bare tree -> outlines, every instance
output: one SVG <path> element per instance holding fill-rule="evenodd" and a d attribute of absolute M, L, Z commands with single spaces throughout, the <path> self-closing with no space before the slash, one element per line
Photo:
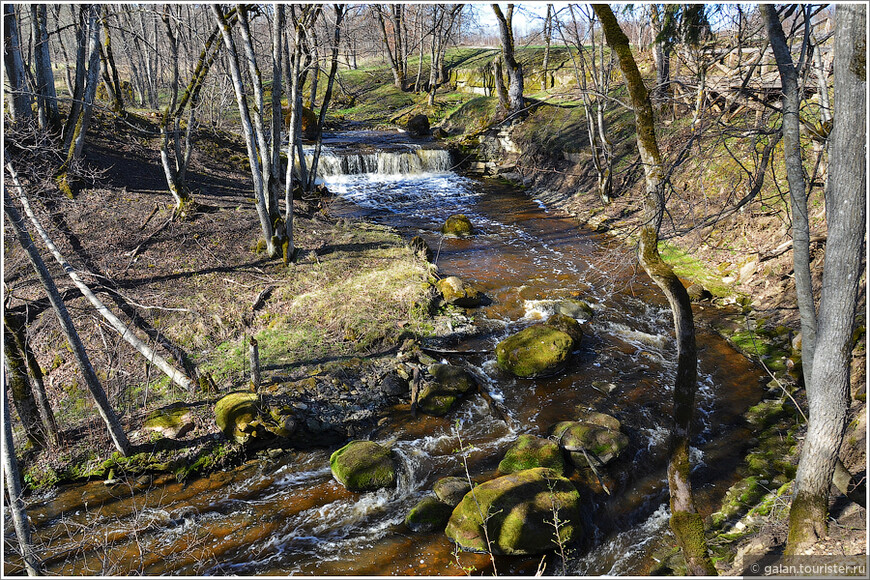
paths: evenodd
<path fill-rule="evenodd" d="M 14 3 L 5 3 L 3 7 L 4 21 L 4 61 L 6 74 L 9 84 L 12 97 L 10 105 L 10 111 L 12 119 L 16 123 L 32 117 L 31 100 L 31 94 L 27 87 L 24 65 L 20 49 L 20 37 Z"/>
<path fill-rule="evenodd" d="M 28 576 L 40 576 L 42 571 L 42 565 L 35 553 L 31 538 L 31 532 L 22 497 L 22 490 L 20 482 L 20 473 L 15 452 L 8 401 L 6 390 L 6 378 L 4 374 L 3 383 L 3 434 L 2 457 L 3 469 L 5 476 L 5 483 L 9 498 L 13 523 L 19 546 L 20 551 Z"/>
<path fill-rule="evenodd" d="M 637 143 L 645 173 L 646 191 L 644 205 L 644 222 L 640 230 L 639 260 L 647 274 L 663 291 L 672 309 L 677 346 L 677 365 L 674 393 L 673 423 L 670 436 L 668 474 L 671 515 L 670 525 L 684 554 L 690 574 L 698 575 L 715 575 L 716 571 L 707 552 L 703 521 L 695 506 L 690 477 L 689 445 L 691 423 L 697 386 L 697 353 L 691 304 L 686 290 L 671 268 L 663 261 L 658 251 L 659 232 L 665 211 L 665 202 L 662 158 L 657 142 L 652 104 L 626 37 L 608 5 L 592 5 L 602 25 L 607 43 L 616 54 L 630 94 L 636 122 Z"/>
<path fill-rule="evenodd" d="M 789 530 L 786 553 L 796 554 L 826 535 L 829 490 L 845 429 L 849 397 L 850 356 L 861 274 L 865 267 L 863 259 L 866 209 L 866 66 L 865 62 L 866 6 L 858 4 L 841 4 L 836 7 L 837 24 L 834 36 L 834 87 L 836 98 L 836 111 L 830 145 L 830 175 L 825 197 L 828 233 L 811 383 L 807 383 L 809 422 L 795 481 L 795 492 L 789 515 Z"/>
<path fill-rule="evenodd" d="M 220 30 L 227 53 L 227 58 L 233 82 L 250 164 L 255 198 L 255 204 L 267 250 L 269 257 L 279 256 L 287 242 L 286 232 L 282 217 L 268 187 L 270 177 L 279 169 L 271 167 L 271 158 L 268 145 L 263 129 L 263 99 L 262 80 L 253 50 L 249 25 L 249 9 L 244 6 L 239 6 L 239 24 L 245 54 L 254 91 L 255 113 L 253 122 L 250 108 L 245 92 L 245 88 L 239 61 L 239 54 L 228 16 L 221 5 L 210 5 L 214 19 Z"/>
<path fill-rule="evenodd" d="M 761 4 L 759 8 L 765 23 L 782 82 L 782 139 L 792 213 L 792 227 L 795 286 L 801 321 L 802 345 L 802 361 L 805 384 L 812 385 L 813 363 L 816 339 L 816 314 L 810 269 L 810 237 L 806 190 L 800 143 L 800 96 L 798 82 L 799 73 L 792 59 L 789 47 L 774 5 Z"/>
<path fill-rule="evenodd" d="M 499 24 L 503 61 L 509 78 L 508 97 L 508 112 L 511 117 L 520 113 L 525 109 L 523 81 L 523 74 L 521 66 L 515 59 L 515 46 L 512 20 L 514 11 L 514 5 L 509 3 L 505 14 L 497 4 L 491 4 Z"/>
<path fill-rule="evenodd" d="M 401 24 L 404 7 L 402 4 L 393 4 L 386 7 L 374 3 L 372 10 L 378 22 L 382 37 L 383 45 L 388 57 L 396 88 L 404 91 L 406 87 L 407 69 L 407 61 L 402 58 L 405 41 Z M 388 23 L 392 32 L 392 36 L 388 32 Z"/>
<path fill-rule="evenodd" d="M 55 130 L 60 128 L 60 116 L 58 107 L 49 47 L 47 21 L 47 6 L 43 4 L 33 4 L 30 6 L 34 41 L 34 64 L 39 124 L 41 128 Z"/>
<path fill-rule="evenodd" d="M 129 455 L 131 446 L 117 416 L 111 406 L 102 387 L 64 303 L 52 278 L 34 245 L 28 232 L 24 220 L 13 205 L 12 200 L 6 188 L 4 188 L 4 211 L 20 244 L 25 251 L 47 294 L 64 333 L 72 349 L 98 410 L 108 429 L 111 438 L 117 450 L 123 455 Z"/>

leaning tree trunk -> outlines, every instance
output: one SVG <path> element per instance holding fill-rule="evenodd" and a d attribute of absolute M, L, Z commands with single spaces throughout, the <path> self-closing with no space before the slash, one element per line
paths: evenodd
<path fill-rule="evenodd" d="M 48 295 L 50 301 L 72 350 L 99 412 L 107 427 L 111 438 L 117 450 L 125 456 L 130 454 L 131 446 L 117 416 L 111 406 L 101 385 L 59 292 L 52 278 L 33 243 L 22 217 L 12 204 L 12 199 L 4 187 L 4 210 L 20 244 L 27 254 L 30 261 Z"/>
<path fill-rule="evenodd" d="M 3 395 L 3 432 L 2 461 L 6 488 L 9 496 L 12 519 L 21 554 L 28 576 L 39 576 L 42 569 L 42 564 L 36 554 L 32 544 L 30 527 L 22 497 L 22 490 L 20 482 L 20 473 L 15 453 L 6 387 L 6 380 L 4 376 Z"/>
<path fill-rule="evenodd" d="M 602 24 L 607 43 L 616 54 L 628 88 L 635 114 L 638 149 L 645 169 L 646 193 L 644 204 L 644 222 L 640 234 L 639 260 L 646 272 L 664 293 L 672 310 L 677 344 L 677 368 L 674 389 L 673 420 L 669 448 L 668 476 L 671 514 L 670 524 L 684 555 L 690 572 L 694 575 L 716 575 L 716 570 L 708 555 L 702 518 L 695 506 L 690 479 L 689 445 L 695 393 L 697 386 L 697 354 L 691 303 L 684 287 L 673 271 L 662 259 L 658 251 L 658 234 L 665 210 L 662 171 L 662 158 L 657 144 L 652 104 L 630 48 L 628 40 L 608 5 L 592 5 Z"/>
<path fill-rule="evenodd" d="M 18 316 L 7 311 L 4 317 L 4 329 L 10 333 L 11 337 L 6 339 L 13 341 L 14 345 L 22 355 L 26 366 L 24 372 L 29 372 L 29 376 L 35 401 L 42 424 L 42 431 L 46 434 L 47 443 L 52 447 L 56 447 L 60 443 L 60 438 L 57 423 L 45 389 L 45 383 L 42 369 L 27 339 L 24 321 Z"/>
<path fill-rule="evenodd" d="M 191 380 L 180 371 L 175 368 L 140 339 L 114 314 L 97 298 L 77 273 L 63 257 L 37 219 L 31 208 L 22 188 L 11 165 L 7 164 L 7 168 L 19 193 L 18 198 L 24 208 L 26 214 L 49 250 L 76 286 L 87 299 L 121 336 L 129 344 L 135 348 L 150 362 L 156 366 L 162 371 L 175 383 L 187 392 L 193 392 L 194 385 Z"/>
<path fill-rule="evenodd" d="M 816 338 L 816 314 L 810 269 L 810 235 L 807 204 L 807 197 L 801 156 L 800 133 L 800 98 L 797 72 L 793 64 L 786 38 L 774 6 L 763 4 L 759 8 L 764 20 L 781 79 L 783 95 L 782 103 L 783 111 L 782 119 L 783 149 L 790 195 L 792 216 L 794 277 L 801 322 L 802 346 L 802 365 L 805 385 L 809 391 L 813 383 L 813 367 Z"/>
<path fill-rule="evenodd" d="M 14 403 L 23 428 L 30 444 L 40 448 L 46 447 L 47 441 L 42 427 L 38 409 L 28 375 L 24 358 L 17 346 L 11 333 L 4 324 L 4 358 L 5 368 Z"/>
<path fill-rule="evenodd" d="M 852 340 L 861 274 L 865 266 L 863 259 L 866 207 L 866 116 L 866 71 L 864 57 L 866 30 L 866 6 L 842 4 L 836 7 L 837 26 L 834 39 L 834 83 L 837 109 L 830 141 L 830 172 L 826 196 L 826 214 L 828 230 L 812 383 L 806 388 L 809 407 L 809 424 L 795 480 L 795 492 L 789 515 L 789 529 L 786 554 L 797 554 L 826 534 L 827 511 L 829 491 L 845 429 L 849 398 Z"/>

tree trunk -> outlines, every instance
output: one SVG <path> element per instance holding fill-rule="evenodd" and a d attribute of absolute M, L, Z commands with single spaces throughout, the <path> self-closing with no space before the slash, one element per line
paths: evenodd
<path fill-rule="evenodd" d="M 22 490 L 20 482 L 20 474 L 15 452 L 8 401 L 6 390 L 6 379 L 4 375 L 3 384 L 3 420 L 4 430 L 3 435 L 2 456 L 3 470 L 5 474 L 5 484 L 9 496 L 12 519 L 21 554 L 28 576 L 40 576 L 42 571 L 42 564 L 36 554 L 32 544 L 30 527 L 22 497 Z"/>
<path fill-rule="evenodd" d="M 340 45 L 341 29 L 341 24 L 344 14 L 344 5 L 334 4 L 335 19 L 330 69 L 323 101 L 321 105 L 317 129 L 317 139 L 308 178 L 309 180 L 307 190 L 313 190 L 316 177 L 320 153 L 321 153 L 323 128 L 325 123 L 326 113 L 330 103 L 334 82 L 338 67 L 338 53 Z"/>
<path fill-rule="evenodd" d="M 131 447 L 118 418 L 111 406 L 90 362 L 90 361 L 57 288 L 38 252 L 33 244 L 22 217 L 13 206 L 8 191 L 4 188 L 4 211 L 9 219 L 18 240 L 28 257 L 47 293 L 66 337 L 72 349 L 98 410 L 106 425 L 116 449 L 123 455 L 129 455 Z"/>
<path fill-rule="evenodd" d="M 115 315 L 99 300 L 60 253 L 33 213 L 28 201 L 13 169 L 7 163 L 7 168 L 19 193 L 19 200 L 22 204 L 26 213 L 40 236 L 52 254 L 76 286 L 88 300 L 122 337 L 126 341 L 168 376 L 175 383 L 188 392 L 192 392 L 194 385 L 182 372 L 174 368 L 162 357 L 156 353 L 146 344 L 142 341 Z"/>
<path fill-rule="evenodd" d="M 504 64 L 507 71 L 509 81 L 508 94 L 509 105 L 508 112 L 510 116 L 520 114 L 525 108 L 524 98 L 523 75 L 521 67 L 515 58 L 514 53 L 515 48 L 512 26 L 512 19 L 514 8 L 513 4 L 507 4 L 507 14 L 503 13 L 497 4 L 491 5 L 499 23 Z"/>
<path fill-rule="evenodd" d="M 396 46 L 394 51 L 390 44 L 388 33 L 386 27 L 386 20 L 384 16 L 382 7 L 378 5 L 373 5 L 373 10 L 376 16 L 382 35 L 382 40 L 387 54 L 394 80 L 395 85 L 400 91 L 405 91 L 405 77 L 399 61 L 400 47 Z"/>
<path fill-rule="evenodd" d="M 4 325 L 4 362 L 13 401 L 23 428 L 30 444 L 39 448 L 45 448 L 47 443 L 42 427 L 40 417 L 27 372 L 24 358 L 8 328 Z"/>
<path fill-rule="evenodd" d="M 221 6 L 215 5 L 210 5 L 216 23 L 220 28 L 224 43 L 227 50 L 228 61 L 245 139 L 252 175 L 256 209 L 269 256 L 274 257 L 278 255 L 279 249 L 275 239 L 275 232 L 272 225 L 265 196 L 265 190 L 260 158 L 245 92 L 239 64 L 238 52 L 233 38 L 231 29 Z M 263 150 L 263 155 L 267 155 L 267 150 Z"/>
<path fill-rule="evenodd" d="M 552 18 L 554 8 L 552 4 L 547 4 L 547 9 L 544 24 L 543 32 L 545 43 L 545 47 L 542 65 L 542 89 L 546 91 L 549 87 L 549 60 L 552 31 Z"/>
<path fill-rule="evenodd" d="M 23 61 L 20 50 L 20 39 L 14 3 L 4 3 L 3 7 L 4 15 L 4 54 L 5 68 L 12 96 L 10 110 L 13 122 L 17 123 L 21 121 L 32 117 L 31 96 L 27 86 Z"/>
<path fill-rule="evenodd" d="M 861 274 L 864 269 L 863 257 L 866 208 L 866 163 L 865 156 L 866 116 L 866 73 L 864 56 L 866 33 L 866 6 L 858 4 L 843 4 L 836 7 L 834 82 L 837 109 L 830 141 L 830 173 L 826 196 L 826 212 L 828 231 L 812 383 L 807 388 L 809 423 L 795 481 L 795 493 L 789 515 L 789 530 L 786 554 L 798 554 L 826 534 L 828 495 L 845 428 L 849 398 L 852 340 Z"/>
<path fill-rule="evenodd" d="M 774 6 L 763 4 L 759 6 L 763 18 L 782 82 L 783 97 L 782 102 L 783 112 L 782 119 L 783 147 L 792 213 L 794 277 L 801 322 L 802 344 L 802 365 L 805 385 L 809 391 L 813 383 L 813 367 L 816 338 L 816 314 L 810 269 L 810 235 L 807 204 L 807 193 L 803 172 L 800 142 L 800 99 L 797 73 L 793 63 L 787 41 Z"/>
<path fill-rule="evenodd" d="M 46 441 L 50 447 L 56 447 L 60 440 L 57 423 L 46 393 L 44 379 L 41 367 L 33 352 L 27 339 L 23 321 L 18 316 L 11 314 L 7 311 L 4 320 L 4 329 L 11 334 L 6 340 L 12 340 L 15 347 L 22 355 L 27 368 L 24 372 L 29 372 L 33 394 L 42 425 L 42 431 L 45 435 Z"/>
<path fill-rule="evenodd" d="M 628 39 L 621 29 L 611 9 L 606 5 L 592 5 L 600 20 L 607 43 L 616 54 L 628 88 L 635 115 L 638 147 L 645 172 L 646 194 L 644 205 L 644 222 L 640 234 L 639 258 L 642 266 L 653 281 L 662 289 L 672 310 L 677 344 L 677 366 L 674 394 L 673 422 L 669 446 L 668 480 L 670 493 L 671 527 L 684 554 L 690 573 L 694 575 L 715 575 L 716 571 L 708 555 L 702 519 L 695 506 L 690 479 L 689 447 L 691 422 L 697 385 L 697 354 L 691 304 L 685 288 L 669 266 L 661 258 L 657 249 L 659 231 L 665 210 L 662 173 L 662 161 L 656 138 L 652 104 L 630 48 Z"/>
<path fill-rule="evenodd" d="M 49 47 L 47 25 L 47 6 L 43 4 L 31 4 L 31 11 L 32 23 L 34 38 L 34 65 L 37 84 L 37 93 L 40 127 L 54 131 L 60 127 L 60 116 L 58 107 Z"/>

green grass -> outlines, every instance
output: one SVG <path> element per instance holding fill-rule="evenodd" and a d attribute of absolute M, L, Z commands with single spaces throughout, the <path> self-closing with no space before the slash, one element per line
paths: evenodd
<path fill-rule="evenodd" d="M 693 282 L 699 283 L 717 297 L 726 297 L 734 294 L 733 286 L 722 282 L 722 278 L 718 272 L 711 270 L 699 260 L 693 257 L 690 253 L 667 241 L 659 241 L 659 252 L 663 260 L 670 265 L 678 276 Z"/>

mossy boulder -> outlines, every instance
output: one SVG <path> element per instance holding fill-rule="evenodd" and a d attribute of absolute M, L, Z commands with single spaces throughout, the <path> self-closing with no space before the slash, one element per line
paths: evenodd
<path fill-rule="evenodd" d="M 452 514 L 453 507 L 441 501 L 437 497 L 427 496 L 413 507 L 405 518 L 405 523 L 412 532 L 430 532 L 444 529 Z"/>
<path fill-rule="evenodd" d="M 711 300 L 713 297 L 712 293 L 701 285 L 697 283 L 693 283 L 686 288 L 688 296 L 692 302 L 697 302 Z"/>
<path fill-rule="evenodd" d="M 618 457 L 628 445 L 629 441 L 627 436 L 620 431 L 604 425 L 590 422 L 576 421 L 563 421 L 553 426 L 551 430 L 552 437 L 557 440 L 560 447 L 567 451 L 573 464 L 580 468 L 589 467 L 589 462 L 586 457 L 597 466 L 609 463 Z"/>
<path fill-rule="evenodd" d="M 574 319 L 591 320 L 593 316 L 593 310 L 587 302 L 575 299 L 566 299 L 559 301 L 556 305 L 556 312 Z"/>
<path fill-rule="evenodd" d="M 256 429 L 256 421 L 259 416 L 259 397 L 256 393 L 246 392 L 233 392 L 222 397 L 215 405 L 215 417 L 217 425 L 228 439 L 241 443 L 245 443 Z"/>
<path fill-rule="evenodd" d="M 561 448 L 551 440 L 528 434 L 519 435 L 517 440 L 507 451 L 504 458 L 498 465 L 498 473 L 509 474 L 528 469 L 543 467 L 549 468 L 560 475 L 564 475 L 565 469 L 565 462 Z"/>
<path fill-rule="evenodd" d="M 428 117 L 424 114 L 418 114 L 410 117 L 406 125 L 406 130 L 409 135 L 417 137 L 428 136 L 430 133 L 430 123 Z"/>
<path fill-rule="evenodd" d="M 575 349 L 582 339 L 583 335 L 582 327 L 575 318 L 563 314 L 557 313 L 549 317 L 544 323 L 545 325 L 568 334 L 574 342 Z"/>
<path fill-rule="evenodd" d="M 228 439 L 245 444 L 255 440 L 259 443 L 271 444 L 275 442 L 276 437 L 289 438 L 297 429 L 297 422 L 294 416 L 294 409 L 288 405 L 280 404 L 275 397 L 263 396 L 249 392 L 234 392 L 223 397 L 215 404 L 215 417 L 217 425 Z"/>
<path fill-rule="evenodd" d="M 440 280 L 436 283 L 436 287 L 443 297 L 444 302 L 462 308 L 475 308 L 481 305 L 483 296 L 475 287 L 455 276 L 451 276 Z"/>
<path fill-rule="evenodd" d="M 474 377 L 464 369 L 460 367 L 446 364 L 437 363 L 429 366 L 427 372 L 431 379 L 424 381 L 419 392 L 417 402 L 418 408 L 423 412 L 430 415 L 441 416 L 446 414 L 460 397 L 477 386 Z"/>
<path fill-rule="evenodd" d="M 446 235 L 461 236 L 470 235 L 474 233 L 474 229 L 470 220 L 463 214 L 456 214 L 448 217 L 443 226 L 441 232 Z"/>
<path fill-rule="evenodd" d="M 145 419 L 143 426 L 145 430 L 158 433 L 167 438 L 176 439 L 182 437 L 194 429 L 193 415 L 189 407 L 185 406 L 178 406 L 159 410 L 152 413 Z"/>
<path fill-rule="evenodd" d="M 350 491 L 361 492 L 394 486 L 396 482 L 396 470 L 390 449 L 384 447 L 372 441 L 352 441 L 332 454 L 330 458 L 330 465 L 334 478 Z"/>
<path fill-rule="evenodd" d="M 497 364 L 499 368 L 521 378 L 530 378 L 555 374 L 561 371 L 566 365 L 568 358 L 574 347 L 574 340 L 565 332 L 543 324 L 537 324 L 519 332 L 498 343 L 496 350 Z"/>
<path fill-rule="evenodd" d="M 471 490 L 472 486 L 467 478 L 454 476 L 450 476 L 438 479 L 433 486 L 433 490 L 437 498 L 444 503 L 454 507 L 459 504 L 466 494 Z"/>
<path fill-rule="evenodd" d="M 318 116 L 310 108 L 303 106 L 301 118 L 301 132 L 304 139 L 309 140 L 313 140 L 317 138 L 318 130 Z M 289 127 L 291 119 L 291 108 L 287 107 L 283 107 L 285 128 L 289 131 Z"/>
<path fill-rule="evenodd" d="M 550 469 L 536 468 L 506 475 L 481 484 L 468 493 L 454 510 L 445 530 L 446 535 L 463 550 L 482 553 L 490 550 L 497 555 L 524 555 L 539 554 L 570 542 L 580 533 L 580 495 L 571 482 Z M 554 509 L 560 523 L 557 537 L 554 525 Z M 488 547 L 483 528 L 485 518 L 490 543 Z"/>

